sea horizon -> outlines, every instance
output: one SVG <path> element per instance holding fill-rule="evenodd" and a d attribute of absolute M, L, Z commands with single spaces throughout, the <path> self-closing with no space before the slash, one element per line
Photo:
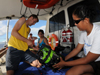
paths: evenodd
<path fill-rule="evenodd" d="M 0 42 L 0 49 L 4 48 L 4 45 L 7 43 L 5 42 Z M 35 42 L 36 47 L 37 46 L 37 42 Z"/>

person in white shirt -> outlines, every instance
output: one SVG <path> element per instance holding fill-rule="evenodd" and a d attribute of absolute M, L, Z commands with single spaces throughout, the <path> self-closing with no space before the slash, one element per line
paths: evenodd
<path fill-rule="evenodd" d="M 67 60 L 73 57 L 79 53 L 82 49 L 82 48 L 84 49 L 84 53 L 86 56 L 82 58 L 71 61 L 69 61 L 65 62 L 61 57 L 61 61 L 57 64 L 53 65 L 53 67 L 61 69 L 65 66 L 74 66 L 66 72 L 66 75 L 100 75 L 100 71 L 99 73 L 100 69 L 100 26 L 98 25 L 93 24 L 93 18 L 94 20 L 96 15 L 95 10 L 92 9 L 85 5 L 81 5 L 77 7 L 74 11 L 72 15 L 75 25 L 77 26 L 80 31 L 82 31 L 79 41 L 79 42 L 75 49 L 71 50 L 73 51 L 69 53 L 65 58 L 65 60 Z"/>

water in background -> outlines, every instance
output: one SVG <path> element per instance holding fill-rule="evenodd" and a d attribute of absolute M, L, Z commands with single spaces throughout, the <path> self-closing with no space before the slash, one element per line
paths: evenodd
<path fill-rule="evenodd" d="M 0 49 L 4 47 L 5 43 L 6 42 L 1 42 L 0 45 Z M 36 47 L 37 46 L 37 42 L 35 42 Z"/>
<path fill-rule="evenodd" d="M 0 49 L 4 47 L 5 43 L 6 42 L 0 42 Z"/>

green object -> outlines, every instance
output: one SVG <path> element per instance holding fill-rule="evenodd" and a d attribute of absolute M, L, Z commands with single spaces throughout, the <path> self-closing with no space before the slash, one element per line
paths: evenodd
<path fill-rule="evenodd" d="M 41 60 L 46 64 L 50 62 L 54 55 L 55 55 L 58 57 L 60 56 L 57 56 L 57 54 L 52 50 L 50 50 L 52 49 L 46 46 L 43 46 L 41 50 L 40 48 L 40 51 L 38 51 L 42 53 L 39 55 Z"/>
<path fill-rule="evenodd" d="M 34 51 L 34 49 L 32 48 L 30 48 L 28 49 Z"/>
<path fill-rule="evenodd" d="M 50 68 L 51 66 L 51 68 L 55 73 L 57 69 L 58 68 L 55 69 L 52 65 L 56 64 L 60 62 L 60 57 L 61 55 L 53 51 L 50 46 L 45 45 L 43 44 L 39 50 L 39 52 L 37 54 L 39 62 L 43 65 L 45 65 L 45 64 L 49 66 Z"/>
<path fill-rule="evenodd" d="M 41 50 L 43 53 L 42 61 L 43 60 L 44 60 L 48 54 L 49 50 L 49 49 L 45 47 Z M 53 55 L 53 53 L 56 53 L 52 50 L 51 49 L 50 55 L 46 61 L 45 62 L 45 63 L 49 63 L 49 62 L 51 59 Z"/>

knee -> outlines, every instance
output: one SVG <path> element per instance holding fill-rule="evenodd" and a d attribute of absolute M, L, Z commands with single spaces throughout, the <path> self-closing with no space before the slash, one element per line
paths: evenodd
<path fill-rule="evenodd" d="M 7 71 L 7 75 L 14 75 L 14 71 Z"/>
<path fill-rule="evenodd" d="M 76 66 L 67 71 L 65 75 L 80 75 L 84 73 L 84 69 L 82 68 L 85 66 L 81 65 L 80 66 Z"/>
<path fill-rule="evenodd" d="M 68 70 L 65 75 L 74 75 L 72 71 Z"/>
<path fill-rule="evenodd" d="M 9 75 L 15 75 L 13 74 L 6 74 Z"/>

